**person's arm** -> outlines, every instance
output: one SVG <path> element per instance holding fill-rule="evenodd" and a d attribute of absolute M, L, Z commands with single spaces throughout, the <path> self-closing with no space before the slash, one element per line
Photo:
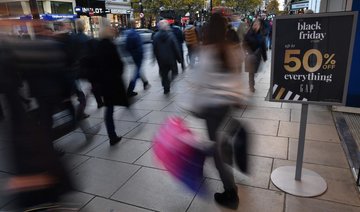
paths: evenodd
<path fill-rule="evenodd" d="M 264 37 L 261 41 L 260 46 L 261 44 L 260 48 L 263 60 L 266 61 L 267 61 L 267 52 L 266 47 L 265 40 Z"/>
<path fill-rule="evenodd" d="M 177 43 L 177 41 L 175 37 L 176 36 L 170 35 L 172 49 L 175 51 L 176 60 L 181 63 L 182 61 L 181 52 Z"/>

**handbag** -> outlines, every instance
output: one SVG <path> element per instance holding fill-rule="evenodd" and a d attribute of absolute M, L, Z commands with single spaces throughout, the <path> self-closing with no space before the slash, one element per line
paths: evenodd
<path fill-rule="evenodd" d="M 224 162 L 230 165 L 233 165 L 233 159 L 236 166 L 241 172 L 246 173 L 248 172 L 248 158 L 247 154 L 248 148 L 248 134 L 246 129 L 237 119 L 232 119 L 229 125 L 229 130 L 225 136 L 226 141 L 222 142 L 221 148 L 222 158 Z"/>
<path fill-rule="evenodd" d="M 174 116 L 166 119 L 155 135 L 153 142 L 154 146 L 153 147 L 154 154 L 157 158 L 170 174 L 182 183 L 188 188 L 194 192 L 198 192 L 199 187 L 203 179 L 203 169 L 205 158 L 205 154 L 201 149 L 196 146 L 198 141 L 195 136 L 185 124 L 184 120 L 180 117 Z"/>
<path fill-rule="evenodd" d="M 260 65 L 261 59 L 260 48 L 259 48 L 254 52 L 248 52 L 246 53 L 245 62 L 245 72 L 253 73 L 257 73 L 258 69 Z"/>

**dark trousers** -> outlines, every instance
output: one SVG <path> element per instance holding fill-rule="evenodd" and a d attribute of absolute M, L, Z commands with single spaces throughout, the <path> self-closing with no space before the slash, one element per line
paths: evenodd
<path fill-rule="evenodd" d="M 219 128 L 225 119 L 227 113 L 229 112 L 230 108 L 229 106 L 220 106 L 218 107 L 214 107 L 206 109 L 204 115 L 207 127 L 210 140 L 215 142 L 214 158 L 215 164 L 220 176 L 221 181 L 222 180 L 225 190 L 238 189 L 236 187 L 232 170 L 226 165 L 222 156 L 222 150 L 221 148 L 223 140 L 217 137 L 217 133 Z"/>
<path fill-rule="evenodd" d="M 255 73 L 253 72 L 249 72 L 249 86 L 250 88 L 254 88 L 255 84 Z"/>
<path fill-rule="evenodd" d="M 74 93 L 77 95 L 78 99 L 79 105 L 77 109 L 76 115 L 77 117 L 81 117 L 85 114 L 84 113 L 86 106 L 86 98 L 85 94 L 82 90 L 80 85 L 80 81 L 79 80 L 75 80 L 73 85 Z"/>
<path fill-rule="evenodd" d="M 188 65 L 193 66 L 195 64 L 196 54 L 196 47 L 192 45 L 187 45 L 188 50 L 189 60 L 190 64 Z"/>
<path fill-rule="evenodd" d="M 117 135 L 115 129 L 114 121 L 113 117 L 114 107 L 113 105 L 108 105 L 110 106 L 106 106 L 104 117 L 105 121 L 105 125 L 108 133 L 108 135 L 110 139 L 116 137 Z"/>
<path fill-rule="evenodd" d="M 168 91 L 170 90 L 170 86 L 171 80 L 169 77 L 170 70 L 171 71 L 172 71 L 171 75 L 173 76 L 170 78 L 174 79 L 177 75 L 177 71 L 176 73 L 177 68 L 177 64 L 175 60 L 174 63 L 171 65 L 159 65 L 160 70 L 159 70 L 161 78 L 162 85 L 164 89 L 164 91 Z"/>
<path fill-rule="evenodd" d="M 0 120 L 1 120 L 5 118 L 4 113 L 3 106 L 2 108 L 1 102 L 0 100 Z"/>

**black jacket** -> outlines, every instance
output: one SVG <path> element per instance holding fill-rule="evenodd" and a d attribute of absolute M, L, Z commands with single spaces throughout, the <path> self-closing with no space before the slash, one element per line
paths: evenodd
<path fill-rule="evenodd" d="M 114 105 L 129 106 L 123 79 L 122 77 L 123 71 L 123 63 L 118 54 L 116 47 L 110 39 L 104 39 L 100 40 L 96 48 L 96 61 L 95 65 L 97 70 L 96 75 L 95 81 L 100 87 L 102 96 L 103 96 L 105 105 Z"/>
<path fill-rule="evenodd" d="M 246 34 L 244 39 L 245 47 L 250 54 L 255 54 L 261 57 L 262 56 L 264 61 L 268 60 L 267 59 L 267 58 L 265 39 L 261 32 L 257 33 L 254 30 L 250 29 L 247 34 Z"/>
<path fill-rule="evenodd" d="M 51 38 L 39 38 L 35 40 L 14 40 L 10 41 L 10 47 L 8 53 L 8 69 L 19 74 L 22 79 L 26 80 L 29 84 L 31 95 L 36 98 L 55 98 L 62 99 L 69 98 L 71 94 L 73 74 L 69 71 L 68 64 L 68 56 L 64 50 L 62 43 L 58 42 Z"/>
<path fill-rule="evenodd" d="M 181 62 L 181 54 L 175 37 L 171 31 L 167 31 L 161 30 L 154 35 L 153 42 L 153 48 L 154 54 L 158 62 L 159 66 L 170 66 L 174 65 L 177 61 Z"/>

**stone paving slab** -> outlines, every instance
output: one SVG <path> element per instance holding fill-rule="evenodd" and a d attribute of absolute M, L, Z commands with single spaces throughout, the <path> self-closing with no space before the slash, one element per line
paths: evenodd
<path fill-rule="evenodd" d="M 290 111 L 289 109 L 271 108 L 253 107 L 247 107 L 244 112 L 244 113 L 242 117 L 247 118 L 262 119 L 277 120 L 286 121 L 290 121 Z"/>
<path fill-rule="evenodd" d="M 288 155 L 288 138 L 277 137 L 271 136 L 266 136 L 253 134 L 249 134 L 249 146 L 248 153 L 252 155 L 254 155 L 266 157 L 283 159 L 287 159 Z"/>
<path fill-rule="evenodd" d="M 307 124 L 306 129 L 306 134 L 305 138 L 311 140 L 323 141 L 339 143 L 340 139 L 336 128 L 334 127 L 336 126 L 327 125 L 311 124 Z M 279 131 L 278 136 L 284 137 L 297 138 L 299 137 L 299 133 L 300 125 L 299 123 L 291 122 L 286 122 L 280 121 Z"/>
<path fill-rule="evenodd" d="M 122 187 L 110 198 L 116 200 L 123 202 L 125 202 L 129 204 L 136 205 L 146 208 L 159 211 L 169 211 L 178 212 L 186 211 L 191 202 L 195 195 L 195 194 L 181 185 L 172 177 L 171 177 L 167 171 L 152 169 L 143 167 Z"/>
<path fill-rule="evenodd" d="M 304 162 L 311 163 L 342 168 L 348 168 L 349 166 L 343 149 L 340 143 L 335 143 L 316 141 L 306 140 L 305 143 L 304 158 Z M 289 148 L 289 160 L 296 160 L 297 155 L 297 151 L 298 141 L 295 139 L 290 139 Z"/>
<path fill-rule="evenodd" d="M 303 167 L 314 171 L 324 178 L 327 183 L 328 188 L 326 192 L 322 195 L 314 198 L 318 199 L 325 200 L 338 203 L 355 206 L 360 206 L 360 198 L 359 193 L 356 189 L 356 185 L 349 169 L 345 169 L 321 165 L 310 164 L 304 163 Z M 281 166 L 295 165 L 295 161 L 291 161 L 275 159 L 274 161 L 273 170 Z M 278 190 L 271 182 L 270 189 L 273 190 Z"/>
<path fill-rule="evenodd" d="M 80 210 L 80 212 L 94 212 L 98 211 L 111 212 L 148 212 L 153 211 L 142 208 L 133 206 L 116 201 L 103 198 L 99 197 L 94 197 L 96 198 L 92 199 L 90 203 Z"/>
<path fill-rule="evenodd" d="M 75 132 L 70 135 L 56 142 L 55 147 L 57 147 L 65 151 L 66 152 L 76 154 L 81 154 L 83 155 L 87 153 L 101 144 L 107 141 L 108 140 L 107 136 L 101 135 L 96 135 L 91 138 L 92 139 L 87 139 L 83 133 Z"/>
<path fill-rule="evenodd" d="M 329 111 L 321 111 L 309 110 L 308 112 L 307 123 L 310 124 L 317 124 L 334 125 L 334 120 L 331 112 Z M 291 122 L 300 122 L 301 110 L 297 110 L 293 109 L 291 111 Z"/>
<path fill-rule="evenodd" d="M 122 163 L 113 161 L 93 158 L 92 158 L 71 172 L 75 180 L 76 184 L 76 188 L 80 191 L 91 194 L 108 198 L 112 195 L 135 173 L 139 170 L 139 166 Z"/>
<path fill-rule="evenodd" d="M 350 212 L 356 212 L 360 211 L 360 207 L 351 206 L 332 202 L 326 201 L 310 198 L 301 198 L 290 195 L 286 195 L 285 211 L 288 212 L 304 212 L 302 211 L 311 212 L 317 212 L 321 211 L 328 212 L 339 212 L 343 211 Z"/>
<path fill-rule="evenodd" d="M 239 208 L 235 211 L 257 212 L 261 211 L 272 212 L 282 212 L 284 205 L 284 199 L 285 195 L 281 192 L 274 191 L 246 186 L 238 186 L 238 193 L 240 201 Z M 235 210 L 229 210 L 217 205 L 216 204 L 213 199 L 213 193 L 218 192 L 223 192 L 223 190 L 221 182 L 216 180 L 207 179 L 204 183 L 201 189 L 207 189 L 208 195 L 204 197 L 196 196 L 190 207 L 187 211 L 190 212 L 197 212 L 201 211 L 214 212 L 229 212 Z"/>
<path fill-rule="evenodd" d="M 142 123 L 127 134 L 123 137 L 127 138 L 140 140 L 151 141 L 152 141 L 153 138 L 156 132 L 161 125 L 157 124 Z"/>
<path fill-rule="evenodd" d="M 107 159 L 122 162 L 128 163 L 132 163 L 135 161 L 145 153 L 151 147 L 151 143 L 147 141 L 134 140 L 128 139 L 122 139 L 117 145 L 113 146 L 111 146 L 106 142 L 100 145 L 88 153 L 87 155 L 92 156 L 98 158 Z"/>
<path fill-rule="evenodd" d="M 235 168 L 233 170 L 235 182 L 239 184 L 252 186 L 255 187 L 267 189 L 269 185 L 269 180 L 273 159 L 269 158 L 260 157 L 254 156 L 249 156 L 248 160 L 249 172 L 246 174 L 242 173 Z M 217 169 L 215 168 L 214 159 L 210 158 L 206 160 L 204 168 L 204 176 L 208 178 L 220 180 Z M 231 167 L 228 168 L 231 169 Z"/>

